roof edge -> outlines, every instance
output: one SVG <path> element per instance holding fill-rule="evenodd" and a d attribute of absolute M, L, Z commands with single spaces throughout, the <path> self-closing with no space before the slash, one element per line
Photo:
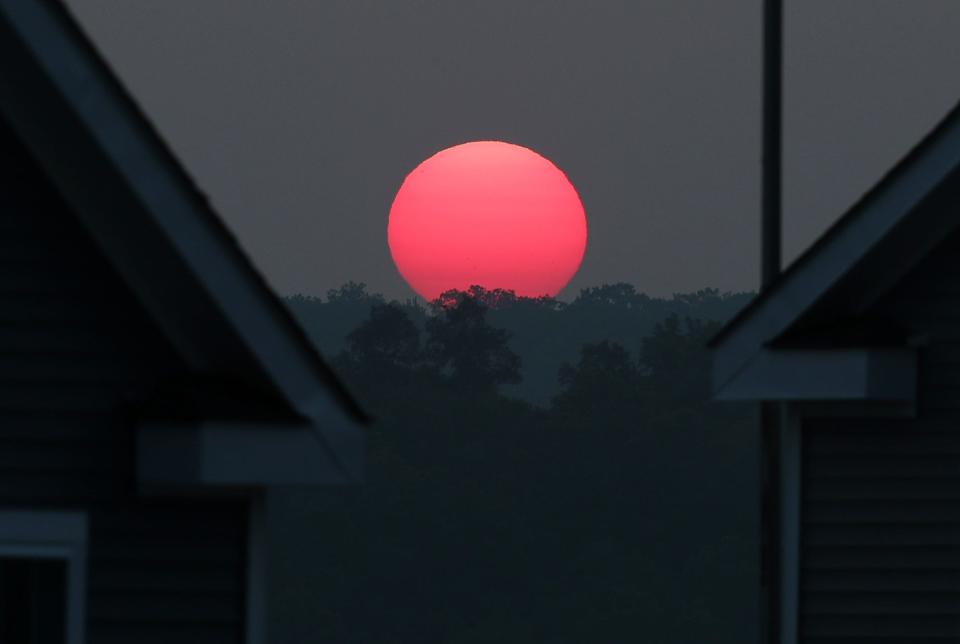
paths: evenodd
<path fill-rule="evenodd" d="M 854 220 L 874 205 L 892 185 L 904 178 L 921 158 L 932 150 L 947 132 L 960 126 L 960 102 L 958 102 L 937 122 L 935 126 L 868 190 L 858 199 L 772 282 L 768 288 L 763 290 L 719 330 L 707 343 L 707 347 L 716 347 L 759 307 L 768 300 L 777 296 L 777 292 L 800 271 L 836 237 L 853 224 Z"/>
<path fill-rule="evenodd" d="M 13 30 L 65 104 L 112 165 L 112 169 L 137 196 L 142 207 L 140 212 L 162 231 L 169 246 L 185 264 L 205 294 L 223 314 L 291 407 L 309 417 L 318 397 L 339 408 L 355 424 L 366 424 L 370 419 L 322 359 L 302 328 L 256 269 L 185 170 L 60 1 L 25 2 L 0 0 L 0 18 Z M 163 315 L 156 306 L 150 314 Z"/>

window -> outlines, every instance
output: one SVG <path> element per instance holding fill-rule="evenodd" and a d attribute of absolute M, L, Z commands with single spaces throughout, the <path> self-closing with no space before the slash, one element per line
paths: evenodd
<path fill-rule="evenodd" d="M 0 642 L 14 644 L 83 644 L 87 522 L 84 513 L 64 512 L 0 511 Z"/>

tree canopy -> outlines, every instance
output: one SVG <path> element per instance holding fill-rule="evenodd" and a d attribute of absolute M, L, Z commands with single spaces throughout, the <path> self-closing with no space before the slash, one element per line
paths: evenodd
<path fill-rule="evenodd" d="M 602 644 L 628 641 L 737 643 L 752 641 L 756 620 L 757 455 L 752 407 L 724 406 L 709 402 L 706 340 L 746 297 L 708 290 L 665 298 L 649 297 L 622 283 L 586 289 L 573 302 L 520 298 L 507 291 L 449 292 L 428 306 L 411 301 L 387 303 L 358 284 L 334 290 L 327 301 L 299 297 L 290 304 L 312 336 L 337 346 L 336 367 L 377 418 L 369 433 L 367 482 L 351 491 L 274 491 L 271 498 L 274 607 L 285 617 L 275 634 L 278 641 L 311 641 L 319 631 L 338 643 L 466 644 L 476 642 Z M 538 396 L 529 396 L 526 380 L 535 378 Z"/>
<path fill-rule="evenodd" d="M 516 383 L 521 380 L 520 370 L 521 360 L 508 346 L 510 334 L 505 330 L 493 327 L 486 321 L 487 307 L 478 296 L 468 293 L 457 297 L 441 298 L 437 305 L 437 314 L 426 321 L 426 357 L 441 373 L 448 374 L 451 384 L 463 390 L 492 391 L 502 384 Z"/>

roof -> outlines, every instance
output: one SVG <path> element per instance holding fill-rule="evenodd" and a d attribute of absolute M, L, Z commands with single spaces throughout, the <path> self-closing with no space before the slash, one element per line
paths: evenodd
<path fill-rule="evenodd" d="M 60 2 L 53 0 L 0 0 L 0 116 L 9 122 L 100 247 L 193 371 L 242 377 L 245 381 L 271 392 L 318 433 L 333 465 L 347 478 L 358 478 L 361 465 L 362 438 L 360 428 L 367 418 L 321 358 L 312 343 L 242 250 L 207 200 Z"/>
<path fill-rule="evenodd" d="M 925 256 L 938 243 L 960 226 L 960 221 L 947 208 L 935 207 L 940 203 L 955 202 L 956 182 L 948 181 L 960 172 L 960 108 L 959 104 L 899 162 L 766 289 L 726 325 L 709 343 L 715 351 L 715 374 L 718 387 L 731 378 L 762 348 L 773 346 L 801 323 L 817 317 L 854 317 L 861 314 Z"/>

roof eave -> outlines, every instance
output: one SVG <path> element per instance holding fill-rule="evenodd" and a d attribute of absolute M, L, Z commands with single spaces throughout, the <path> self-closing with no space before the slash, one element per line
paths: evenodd
<path fill-rule="evenodd" d="M 184 422 L 144 422 L 137 426 L 137 460 L 136 467 L 138 488 L 148 494 L 175 494 L 238 490 L 283 486 L 311 487 L 352 486 L 363 482 L 365 440 L 362 433 L 354 431 L 348 418 L 336 423 L 329 418 L 320 423 L 282 424 L 212 421 Z M 332 433 L 341 439 L 331 448 L 329 437 Z"/>
<path fill-rule="evenodd" d="M 917 387 L 917 352 L 912 349 L 762 349 L 734 376 L 726 380 L 715 380 L 715 398 L 724 401 L 788 401 L 792 402 L 829 401 L 898 403 L 911 405 L 915 403 Z"/>
<path fill-rule="evenodd" d="M 710 345 L 714 352 L 716 382 L 727 382 L 755 355 L 773 342 L 808 311 L 858 265 L 869 252 L 894 233 L 898 226 L 916 210 L 916 206 L 960 167 L 960 111 L 954 110 L 931 135 L 830 229 L 762 294 L 756 298 L 711 340 Z M 954 220 L 941 217 L 925 233 L 925 242 L 914 249 L 916 257 L 936 241 L 958 227 Z M 888 273 L 887 278 L 893 279 L 910 267 L 904 262 L 900 273 Z M 874 291 L 881 285 L 873 285 Z"/>
<path fill-rule="evenodd" d="M 233 240 L 180 165 L 66 13 L 57 3 L 0 0 L 0 30 L 4 49 L 18 54 L 33 67 L 5 63 L 0 70 L 0 108 L 106 253 L 192 367 L 203 370 L 234 359 L 229 352 L 211 355 L 215 338 L 198 334 L 197 325 L 177 313 L 191 308 L 180 299 L 193 296 L 197 310 L 208 310 L 239 339 L 244 353 L 293 410 L 305 417 L 320 415 L 347 418 L 356 431 L 367 418 L 320 359 L 301 330 Z M 141 247 L 130 240 L 149 239 L 156 256 L 141 257 Z M 342 439 L 324 427 L 320 429 L 332 445 Z M 103 189 L 102 181 L 107 181 L 124 189 Z M 20 91 L 33 93 L 26 101 Z M 37 115 L 39 104 L 48 112 Z"/>

